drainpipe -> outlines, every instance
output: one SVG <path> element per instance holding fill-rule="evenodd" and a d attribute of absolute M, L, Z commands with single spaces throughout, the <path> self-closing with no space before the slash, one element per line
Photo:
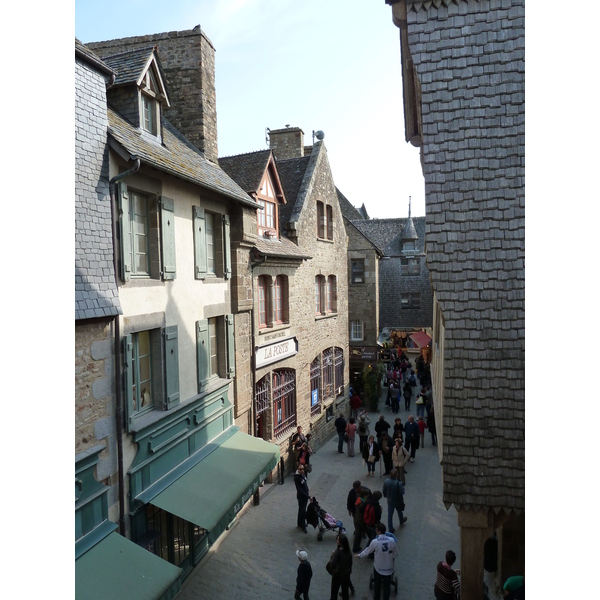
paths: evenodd
<path fill-rule="evenodd" d="M 123 408 L 121 367 L 120 318 L 117 314 L 114 319 L 114 343 L 115 371 L 116 405 L 116 428 L 119 486 L 119 533 L 125 537 L 125 502 L 123 460 Z M 138 157 L 133 167 L 113 177 L 109 182 L 111 210 L 113 253 L 113 264 L 115 279 L 115 284 L 118 291 L 118 266 L 117 243 L 117 233 L 118 215 L 115 190 L 117 182 L 138 171 L 141 163 Z"/>
<path fill-rule="evenodd" d="M 262 264 L 266 261 L 266 257 L 263 257 L 256 262 L 250 261 L 251 275 L 252 303 L 252 307 L 250 312 L 251 316 L 251 342 L 252 348 L 251 357 L 251 413 L 252 425 L 251 429 L 253 437 L 257 437 L 256 422 L 256 410 L 254 394 L 256 381 L 255 364 L 256 359 L 255 352 L 255 325 L 254 320 L 255 316 L 254 305 L 254 268 Z M 253 504 L 255 506 L 259 505 L 260 499 L 258 488 L 254 495 Z"/>

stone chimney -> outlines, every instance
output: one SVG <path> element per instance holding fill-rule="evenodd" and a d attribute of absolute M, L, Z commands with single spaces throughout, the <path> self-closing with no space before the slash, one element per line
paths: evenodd
<path fill-rule="evenodd" d="M 304 132 L 299 128 L 286 126 L 286 128 L 277 130 L 269 130 L 270 149 L 274 152 L 276 159 L 283 160 L 293 158 L 299 158 L 304 156 Z"/>
<path fill-rule="evenodd" d="M 172 106 L 165 112 L 165 117 L 199 149 L 210 162 L 218 163 L 217 123 L 215 77 L 215 48 L 200 27 L 196 26 L 193 30 L 178 31 L 85 44 L 102 58 L 127 50 L 158 45 L 158 53 L 165 75 L 167 92 Z"/>

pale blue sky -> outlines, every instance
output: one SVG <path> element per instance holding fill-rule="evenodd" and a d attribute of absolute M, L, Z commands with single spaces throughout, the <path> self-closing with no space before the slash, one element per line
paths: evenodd
<path fill-rule="evenodd" d="M 379 218 L 407 216 L 409 195 L 412 199 L 412 216 L 425 215 L 424 186 L 418 150 L 405 142 L 399 38 L 399 30 L 392 24 L 390 7 L 382 0 L 234 0 L 113 1 L 75 0 L 75 34 L 83 43 L 166 31 L 190 29 L 199 24 L 216 48 L 216 81 L 219 155 L 227 156 L 266 148 L 265 128 L 277 129 L 289 125 L 303 128 L 306 144 L 311 143 L 313 130 L 323 130 L 335 183 L 357 208 L 364 202 L 370 215 Z"/>

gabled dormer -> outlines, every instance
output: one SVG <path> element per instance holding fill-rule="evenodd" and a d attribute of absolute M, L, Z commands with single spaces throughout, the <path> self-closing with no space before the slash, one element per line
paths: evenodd
<path fill-rule="evenodd" d="M 138 129 L 144 135 L 162 142 L 162 111 L 170 106 L 163 72 L 158 55 L 157 47 L 138 49 L 106 57 L 103 59 L 117 74 L 114 84 L 107 91 L 107 101 L 116 111 Z"/>

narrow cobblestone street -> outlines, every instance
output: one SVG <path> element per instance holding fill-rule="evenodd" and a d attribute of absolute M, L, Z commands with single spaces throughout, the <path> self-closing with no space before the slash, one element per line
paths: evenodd
<path fill-rule="evenodd" d="M 240 599 L 273 600 L 293 598 L 298 560 L 294 552 L 299 549 L 307 550 L 313 572 L 310 593 L 311 598 L 323 600 L 329 598 L 331 578 L 324 568 L 335 545 L 335 533 L 325 531 L 323 541 L 317 541 L 317 530 L 309 526 L 307 535 L 296 527 L 297 505 L 293 477 L 288 476 L 283 485 L 276 483 L 261 487 L 261 500 L 259 506 L 250 506 L 186 581 L 177 600 L 208 599 Z M 447 511 L 442 502 L 442 482 L 437 447 L 432 447 L 430 434 L 425 432 L 425 447 L 418 449 L 414 463 L 407 464 L 405 504 L 407 523 L 401 530 L 396 527 L 399 549 L 395 570 L 398 581 L 397 597 L 408 600 L 432 600 L 437 562 L 443 559 L 446 550 L 453 549 L 457 555 L 456 568 L 460 568 L 460 539 L 455 508 Z M 333 436 L 311 459 L 313 469 L 308 480 L 311 495 L 316 497 L 321 507 L 343 522 L 351 536 L 353 529 L 352 520 L 346 509 L 346 498 L 354 480 L 359 479 L 373 491 L 382 489 L 384 478 L 379 476 L 379 466 L 374 478 L 366 478 L 366 468 L 358 453 L 352 458 L 337 452 L 337 436 Z M 354 560 L 352 578 L 356 591 L 354 598 L 362 600 L 373 597 L 368 587 L 373 562 L 364 559 Z M 384 388 L 378 414 L 370 413 L 371 432 L 380 413 L 392 426 L 395 417 L 383 403 L 388 389 Z M 387 524 L 387 503 L 382 499 L 382 521 Z M 405 410 L 402 402 L 399 414 L 404 424 L 410 412 Z M 411 411 L 415 409 L 413 396 Z"/>

